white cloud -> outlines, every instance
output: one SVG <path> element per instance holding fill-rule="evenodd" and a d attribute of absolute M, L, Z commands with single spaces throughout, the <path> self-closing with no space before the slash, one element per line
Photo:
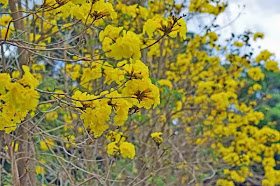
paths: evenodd
<path fill-rule="evenodd" d="M 231 33 L 235 33 L 240 34 L 245 31 L 249 30 L 253 32 L 263 32 L 265 36 L 263 40 L 257 41 L 255 45 L 256 51 L 260 51 L 257 46 L 261 45 L 261 49 L 267 49 L 272 52 L 276 54 L 276 58 L 280 60 L 280 8 L 280 0 L 229 0 L 229 6 L 226 11 L 218 17 L 217 22 L 220 26 L 225 27 L 217 32 L 222 34 L 221 35 L 225 38 L 229 37 Z M 188 25 L 190 30 L 196 31 L 201 30 L 196 25 L 203 23 L 207 23 L 211 20 L 210 16 L 202 16 L 191 21 Z"/>
<path fill-rule="evenodd" d="M 258 41 L 255 46 L 260 45 L 262 49 L 267 49 L 276 54 L 276 56 L 279 60 L 280 56 L 279 44 L 280 42 L 280 33 L 279 35 L 280 27 L 280 13 L 279 9 L 280 5 L 280 1 L 278 0 L 238 0 L 234 1 L 229 2 L 230 5 L 227 12 L 224 12 L 232 19 L 243 9 L 241 14 L 239 18 L 233 23 L 231 27 L 235 32 L 240 33 L 246 30 L 249 30 L 253 32 L 263 32 L 265 36 L 263 40 Z M 244 4 L 245 5 L 244 9 L 242 8 Z"/>

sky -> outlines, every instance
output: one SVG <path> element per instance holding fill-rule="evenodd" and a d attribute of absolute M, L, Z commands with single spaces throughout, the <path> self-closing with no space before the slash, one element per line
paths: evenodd
<path fill-rule="evenodd" d="M 264 40 L 258 40 L 255 45 L 253 45 L 257 52 L 263 49 L 267 49 L 275 54 L 276 59 L 280 60 L 280 0 L 229 0 L 229 6 L 223 14 L 218 17 L 217 22 L 220 26 L 224 26 L 226 27 L 219 31 L 226 37 L 230 35 L 232 32 L 237 33 L 242 33 L 247 30 L 254 32 L 264 32 Z M 203 21 L 207 22 L 208 17 L 204 16 L 195 21 L 199 22 Z M 189 30 L 197 30 L 193 26 L 198 24 L 196 23 L 189 25 Z M 261 45 L 261 49 L 257 48 Z"/>

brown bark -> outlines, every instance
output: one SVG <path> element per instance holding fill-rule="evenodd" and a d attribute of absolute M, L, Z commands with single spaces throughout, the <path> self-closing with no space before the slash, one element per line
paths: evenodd
<path fill-rule="evenodd" d="M 30 122 L 26 122 L 20 126 L 17 132 L 18 139 L 18 145 L 19 143 L 18 149 L 17 160 L 18 158 L 17 165 L 20 183 L 22 185 L 26 185 L 35 186 L 37 181 L 35 171 L 35 163 L 37 163 L 33 160 L 35 157 L 35 153 L 34 144 L 29 133 L 31 123 Z"/>
<path fill-rule="evenodd" d="M 14 23 L 15 30 L 18 32 L 23 32 L 25 30 L 24 21 L 22 18 L 23 16 L 21 5 L 21 1 L 19 0 L 18 3 L 14 0 L 9 0 L 9 3 L 11 11 L 11 15 L 13 19 Z M 18 52 L 20 64 L 21 66 L 23 65 L 27 65 L 28 63 L 28 55 L 27 51 L 22 48 L 18 48 Z M 18 11 L 17 8 L 17 6 L 18 7 Z M 15 4 L 18 4 L 18 6 L 17 5 Z"/>
<path fill-rule="evenodd" d="M 13 150 L 11 136 L 8 134 L 4 134 L 5 141 L 8 148 L 7 151 L 8 149 L 8 154 L 10 158 L 11 166 L 12 177 L 13 185 L 18 186 L 20 186 L 20 184 L 18 172 L 17 166 L 14 153 L 14 148 Z"/>
<path fill-rule="evenodd" d="M 18 161 L 16 161 L 16 164 L 18 173 L 13 174 L 13 176 L 17 176 L 20 182 L 20 185 L 24 186 L 27 185 L 36 185 L 35 162 L 30 159 L 34 158 L 34 146 L 31 139 L 29 132 L 29 127 L 30 129 L 31 123 L 29 122 L 23 122 L 19 127 L 16 135 L 18 138 L 18 144 L 19 144 L 17 157 Z M 11 11 L 11 16 L 12 16 L 15 29 L 18 34 L 21 34 L 21 38 L 25 38 L 25 33 L 24 35 L 25 27 L 23 17 L 21 1 L 16 2 L 16 0 L 9 0 L 9 3 Z M 28 52 L 23 48 L 18 48 L 18 56 L 20 64 L 20 68 L 22 69 L 22 65 L 28 65 Z M 14 156 L 10 158 L 15 158 Z"/>

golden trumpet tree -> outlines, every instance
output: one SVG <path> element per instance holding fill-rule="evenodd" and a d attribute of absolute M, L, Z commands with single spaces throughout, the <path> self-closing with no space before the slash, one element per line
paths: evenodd
<path fill-rule="evenodd" d="M 227 7 L 227 2 L 222 1 L 194 0 L 178 2 L 167 0 L 127 1 L 123 0 L 46 0 L 42 3 L 28 1 L 0 0 L 1 57 L 0 90 L 0 127 L 2 140 L 1 147 L 1 185 L 188 185 L 280 185 L 280 177 L 278 157 L 280 152 L 279 131 L 269 124 L 264 126 L 258 125 L 265 115 L 257 109 L 271 96 L 258 92 L 265 89 L 259 82 L 265 81 L 265 71 L 280 72 L 273 54 L 266 50 L 254 55 L 250 44 L 255 40 L 263 38 L 263 34 L 247 32 L 238 36 L 233 36 L 225 42 L 220 42 L 216 30 L 215 20 Z M 187 32 L 188 21 L 202 15 L 213 16 L 213 23 L 206 26 L 201 34 Z"/>

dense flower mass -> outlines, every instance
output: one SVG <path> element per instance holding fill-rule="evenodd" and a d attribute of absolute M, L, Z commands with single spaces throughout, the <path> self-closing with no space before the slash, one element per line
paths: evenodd
<path fill-rule="evenodd" d="M 5 73 L 0 74 L 0 102 L 1 100 L 0 109 L 0 130 L 5 130 L 6 134 L 16 129 L 16 124 L 20 123 L 24 120 L 27 115 L 29 111 L 35 109 L 38 104 L 39 100 L 39 94 L 35 89 L 39 83 L 30 72 L 30 70 L 27 66 L 23 66 L 24 74 L 20 80 L 13 82 L 9 74 Z"/>
<path fill-rule="evenodd" d="M 264 49 L 258 54 L 251 48 L 254 41 L 264 38 L 264 34 L 248 31 L 238 35 L 234 34 L 224 42 L 215 30 L 222 29 L 215 20 L 226 10 L 228 1 L 188 0 L 188 3 L 168 0 L 129 1 L 125 0 L 97 0 L 93 1 L 79 0 L 45 0 L 42 4 L 31 6 L 26 2 L 0 0 L 0 6 L 4 13 L 0 15 L 1 40 L 0 91 L 0 130 L 5 132 L 3 143 L 6 151 L 1 154 L 2 161 L 1 180 L 6 185 L 48 185 L 52 184 L 63 185 L 226 185 L 280 185 L 280 151 L 279 114 L 273 110 L 279 108 L 279 104 L 274 108 L 266 107 L 266 103 L 270 105 L 279 98 L 279 85 L 272 80 L 279 74 L 279 66 L 274 54 Z M 210 25 L 200 25 L 201 30 L 199 34 L 188 31 L 187 26 L 190 20 L 204 17 L 213 18 Z M 273 89 L 272 84 L 277 84 Z"/>

